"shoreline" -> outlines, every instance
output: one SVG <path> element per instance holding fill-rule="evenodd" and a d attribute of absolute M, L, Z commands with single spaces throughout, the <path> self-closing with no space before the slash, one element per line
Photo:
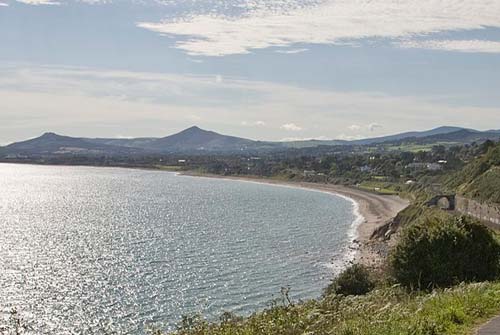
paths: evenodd
<path fill-rule="evenodd" d="M 201 174 L 190 172 L 181 172 L 177 175 L 184 176 L 210 178 L 259 183 L 280 186 L 300 188 L 327 193 L 344 198 L 353 203 L 353 213 L 357 218 L 352 224 L 352 230 L 348 232 L 351 243 L 350 250 L 355 250 L 354 258 L 346 260 L 357 262 L 369 267 L 377 268 L 381 267 L 386 256 L 387 248 L 387 242 L 374 241 L 370 239 L 376 229 L 388 222 L 409 205 L 409 201 L 393 195 L 381 195 L 346 186 L 330 184 L 323 184 L 308 182 L 285 181 L 265 178 L 245 176 L 225 176 L 206 174 Z"/>
<path fill-rule="evenodd" d="M 347 247 L 348 251 L 353 251 L 354 257 L 346 257 L 346 262 L 357 262 L 369 267 L 380 268 L 387 254 L 388 246 L 387 242 L 371 240 L 370 238 L 376 229 L 388 222 L 409 205 L 409 201 L 393 195 L 380 195 L 352 187 L 340 185 L 280 180 L 254 176 L 227 176 L 199 173 L 191 171 L 168 171 L 146 166 L 100 166 L 94 165 L 46 164 L 8 162 L 0 162 L 4 164 L 22 164 L 40 166 L 75 166 L 99 168 L 112 168 L 133 169 L 173 173 L 182 176 L 222 179 L 238 181 L 260 183 L 281 186 L 300 188 L 332 194 L 353 202 L 353 214 L 358 217 L 352 224 L 352 230 L 348 231 L 350 243 Z"/>

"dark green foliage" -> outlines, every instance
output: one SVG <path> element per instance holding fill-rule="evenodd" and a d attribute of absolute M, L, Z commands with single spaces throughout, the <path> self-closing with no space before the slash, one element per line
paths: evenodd
<path fill-rule="evenodd" d="M 495 147 L 496 145 L 496 143 L 491 140 L 487 140 L 479 146 L 480 153 L 483 154 L 487 153 L 490 149 Z"/>
<path fill-rule="evenodd" d="M 362 265 L 355 264 L 348 268 L 337 277 L 332 282 L 325 290 L 325 295 L 335 294 L 347 296 L 352 295 L 363 295 L 369 292 L 374 289 L 375 285 L 368 270 Z"/>
<path fill-rule="evenodd" d="M 419 223 L 412 225 L 405 230 L 399 243 L 394 250 L 390 260 L 393 274 L 398 281 L 405 286 L 410 288 L 429 289 L 435 287 L 445 287 L 462 282 L 480 281 L 496 279 L 499 273 L 500 257 L 500 246 L 491 233 L 487 228 L 466 217 L 456 218 L 452 217 L 448 218 L 430 217 Z"/>
<path fill-rule="evenodd" d="M 423 206 L 414 204 L 411 204 L 406 208 L 399 213 L 397 215 L 394 220 L 399 223 L 400 227 L 405 227 L 411 223 L 415 222 L 425 215 L 426 211 L 430 211 L 428 209 Z"/>
<path fill-rule="evenodd" d="M 231 312 L 226 312 L 228 311 L 224 312 L 223 312 L 221 316 L 219 318 L 220 323 L 223 324 L 236 324 L 239 322 L 243 321 L 244 318 L 235 314 Z"/>
<path fill-rule="evenodd" d="M 500 196 L 497 195 L 492 198 L 498 186 L 498 182 L 492 184 L 491 181 L 498 176 L 498 169 L 500 166 L 500 144 L 495 144 L 488 142 L 483 145 L 479 150 L 481 153 L 487 151 L 483 155 L 473 160 L 460 171 L 448 178 L 446 184 L 449 188 L 456 189 L 463 195 L 482 201 L 495 202 L 500 202 Z"/>

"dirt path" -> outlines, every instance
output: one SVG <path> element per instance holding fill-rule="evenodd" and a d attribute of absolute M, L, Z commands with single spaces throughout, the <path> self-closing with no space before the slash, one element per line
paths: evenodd
<path fill-rule="evenodd" d="M 476 331 L 476 335 L 500 335 L 500 316 L 498 316 L 479 328 L 477 332 Z"/>

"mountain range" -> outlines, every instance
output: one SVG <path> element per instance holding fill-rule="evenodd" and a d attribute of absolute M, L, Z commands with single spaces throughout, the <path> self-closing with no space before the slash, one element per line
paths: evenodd
<path fill-rule="evenodd" d="M 415 144 L 462 143 L 480 142 L 488 139 L 495 140 L 500 139 L 500 130 L 481 131 L 457 127 L 441 127 L 426 131 L 418 132 L 409 132 L 381 137 L 349 141 L 338 140 L 324 141 L 316 140 L 285 142 L 274 142 L 258 141 L 221 134 L 194 126 L 175 134 L 161 138 L 134 138 L 130 139 L 96 138 L 79 138 L 59 135 L 54 133 L 46 133 L 39 137 L 25 141 L 14 143 L 0 148 L 0 156 L 44 156 L 69 154 L 88 155 L 133 155 L 162 153 L 160 154 L 185 153 L 238 153 L 265 152 L 294 149 L 312 148 L 320 146 L 365 146 L 398 145 L 411 143 Z"/>

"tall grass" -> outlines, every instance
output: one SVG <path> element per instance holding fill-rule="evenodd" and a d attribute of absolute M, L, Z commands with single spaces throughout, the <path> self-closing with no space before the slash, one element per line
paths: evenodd
<path fill-rule="evenodd" d="M 276 306 L 245 319 L 226 317 L 223 322 L 211 324 L 198 319 L 187 327 L 180 327 L 176 335 L 320 335 L 324 334 L 353 335 L 432 335 L 436 334 L 451 335 L 468 335 L 476 325 L 500 311 L 500 283 L 486 283 L 464 284 L 445 290 L 436 290 L 430 293 L 411 293 L 397 286 L 378 289 L 364 296 L 348 296 L 330 295 L 316 301 L 312 300 L 296 305 Z"/>

